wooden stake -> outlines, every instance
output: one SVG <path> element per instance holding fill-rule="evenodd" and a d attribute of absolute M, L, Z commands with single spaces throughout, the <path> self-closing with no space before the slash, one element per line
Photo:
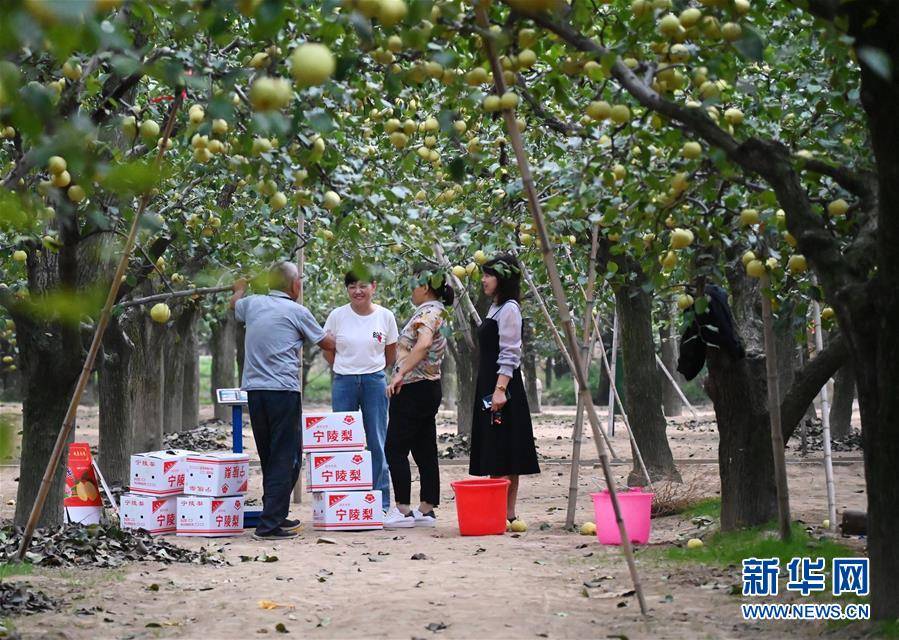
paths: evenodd
<path fill-rule="evenodd" d="M 688 400 L 658 354 L 655 355 L 657 364 L 676 391 L 683 403 L 686 405 L 693 415 L 694 419 L 698 420 L 698 415 L 694 408 Z"/>
<path fill-rule="evenodd" d="M 588 267 L 587 287 L 585 291 L 585 303 L 583 323 L 583 338 L 584 348 L 581 355 L 587 371 L 589 370 L 596 339 L 596 328 L 591 326 L 595 301 L 596 260 L 598 248 L 598 224 L 592 227 L 591 248 Z M 566 523 L 567 528 L 573 527 L 575 518 L 578 488 L 581 442 L 583 429 L 584 404 L 582 399 L 578 393 L 576 415 L 573 427 L 572 440 L 572 451 Z M 611 443 L 607 440 L 608 447 L 612 449 Z"/>
<path fill-rule="evenodd" d="M 305 248 L 304 236 L 305 226 L 305 210 L 300 206 L 297 224 L 297 266 L 300 279 L 300 284 L 297 302 L 300 304 L 304 304 L 304 295 Z M 298 475 L 292 494 L 292 502 L 295 504 L 302 504 L 303 492 L 302 488 L 303 480 L 303 475 L 301 471 Z M 305 373 L 303 369 L 302 349 L 300 355 L 299 378 L 300 389 L 302 390 Z M 302 472 L 303 461 L 301 458 L 300 463 Z"/>
<path fill-rule="evenodd" d="M 605 350 L 604 342 L 598 327 L 598 322 L 594 316 L 593 321 L 596 328 L 600 349 L 600 353 L 605 369 L 610 380 L 610 392 L 619 405 L 622 418 L 628 434 L 629 440 L 642 473 L 647 480 L 647 485 L 652 489 L 652 481 L 631 428 L 628 416 L 615 384 L 615 371 L 614 366 L 610 366 Z M 613 356 L 617 351 L 617 344 L 614 344 L 618 336 L 617 323 L 617 308 L 613 327 Z M 614 430 L 614 403 L 610 403 L 609 422 Z"/>
<path fill-rule="evenodd" d="M 614 414 L 617 391 L 616 382 L 616 372 L 619 334 L 617 304 L 613 318 L 612 353 L 611 366 L 607 368 L 607 375 L 609 376 L 608 413 L 607 419 L 609 432 L 614 436 Z M 624 411 L 622 406 L 622 412 Z"/>
<path fill-rule="evenodd" d="M 766 362 L 768 404 L 778 506 L 778 516 L 780 536 L 783 541 L 789 541 L 791 537 L 789 496 L 785 460 L 784 442 L 781 425 L 779 385 L 778 380 L 776 346 L 774 334 L 771 304 L 767 294 L 770 282 L 767 273 L 761 280 L 761 288 L 765 352 Z"/>
<path fill-rule="evenodd" d="M 505 109 L 503 113 L 508 134 L 515 153 L 528 203 L 541 243 L 541 249 L 573 362 L 575 375 L 579 385 L 579 392 L 583 395 L 589 420 L 598 431 L 601 427 L 590 393 L 587 377 L 577 347 L 578 343 L 568 305 L 555 260 L 552 241 L 548 233 L 517 123 L 513 111 Z M 621 515 L 621 510 L 607 452 L 601 442 L 597 441 L 597 445 L 602 451 L 600 458 L 611 502 L 618 526 L 621 540 L 621 550 L 627 564 L 641 611 L 646 616 L 647 610 L 644 595 L 634 560 L 631 542 Z M 503 73 L 492 37 L 485 35 L 484 40 L 489 58 L 497 91 L 501 94 L 505 92 Z M 475 6 L 477 22 L 482 29 L 489 30 L 489 21 L 484 2 L 478 2 Z"/>
<path fill-rule="evenodd" d="M 27 521 L 16 557 L 19 562 L 23 561 L 43 510 L 54 476 L 69 436 L 74 428 L 78 405 L 88 382 L 106 329 L 135 243 L 142 216 L 150 199 L 150 194 L 146 193 L 142 196 L 134 217 L 104 305 L 97 323 L 89 350 L 77 382 L 40 485 L 39 490 Z M 183 94 L 179 91 L 175 96 L 158 150 L 154 165 L 158 170 L 178 112 L 183 100 Z"/>
<path fill-rule="evenodd" d="M 822 436 L 824 451 L 824 462 L 828 511 L 831 531 L 835 531 L 836 525 L 835 486 L 832 461 L 832 449 L 830 423 L 829 415 L 830 407 L 828 387 L 826 383 L 821 389 L 822 431 Z M 817 300 L 813 300 L 813 317 L 815 333 L 815 341 L 816 355 L 823 351 L 823 330 L 821 324 L 821 312 L 820 305 Z M 813 283 L 817 284 L 815 277 L 813 275 Z M 803 426 L 806 420 L 802 420 Z"/>
<path fill-rule="evenodd" d="M 435 242 L 433 246 L 438 262 L 446 271 L 451 285 L 459 295 L 458 300 L 454 303 L 454 307 L 460 320 L 462 331 L 467 344 L 471 350 L 475 350 L 476 346 L 469 324 L 461 310 L 462 306 L 476 326 L 480 326 L 481 322 L 480 316 L 469 295 L 467 288 L 452 272 L 451 266 L 439 242 Z"/>
<path fill-rule="evenodd" d="M 565 358 L 572 375 L 576 393 L 580 404 L 580 392 L 577 379 L 574 375 L 575 364 L 561 336 L 549 311 L 544 299 L 537 288 L 529 271 L 524 264 L 520 264 L 522 273 L 545 318 L 557 345 L 560 351 Z M 607 433 L 603 430 L 601 424 L 599 430 L 593 429 L 594 440 L 598 442 L 600 439 L 604 440 L 610 451 L 613 458 L 617 459 L 618 457 L 613 448 Z M 517 256 L 517 252 L 513 250 L 512 254 Z M 588 321 L 592 319 L 592 315 L 587 317 Z"/>

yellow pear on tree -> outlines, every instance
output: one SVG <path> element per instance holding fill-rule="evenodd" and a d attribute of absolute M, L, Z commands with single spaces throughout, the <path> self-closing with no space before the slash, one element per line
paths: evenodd
<path fill-rule="evenodd" d="M 849 208 L 848 202 L 844 198 L 839 198 L 829 203 L 827 207 L 828 214 L 834 217 L 842 216 L 846 214 Z"/>
<path fill-rule="evenodd" d="M 160 130 L 159 124 L 152 120 L 146 120 L 141 123 L 139 128 L 140 134 L 143 138 L 154 138 L 158 137 Z"/>
<path fill-rule="evenodd" d="M 335 191 L 329 190 L 324 193 L 323 200 L 323 206 L 327 209 L 333 209 L 340 205 L 341 200 L 339 196 Z"/>
<path fill-rule="evenodd" d="M 749 261 L 745 266 L 747 275 L 754 278 L 762 278 L 766 273 L 765 263 L 758 259 L 754 259 Z"/>
<path fill-rule="evenodd" d="M 296 84 L 301 87 L 307 87 L 322 84 L 332 76 L 336 69 L 336 61 L 329 48 L 323 44 L 315 43 L 306 43 L 298 46 L 292 53 L 290 57 L 290 72 Z"/>
<path fill-rule="evenodd" d="M 586 108 L 586 113 L 592 120 L 601 121 L 611 117 L 612 107 L 608 102 L 604 101 L 591 101 Z"/>
<path fill-rule="evenodd" d="M 54 155 L 49 158 L 47 165 L 47 167 L 51 174 L 58 175 L 67 170 L 67 163 L 63 157 Z"/>
<path fill-rule="evenodd" d="M 688 229 L 676 228 L 671 232 L 670 244 L 671 248 L 675 250 L 681 249 L 690 246 L 694 239 L 694 234 Z"/>
<path fill-rule="evenodd" d="M 791 273 L 795 274 L 799 274 L 807 271 L 807 262 L 805 258 L 802 254 L 793 254 L 788 261 L 788 268 Z"/>
<path fill-rule="evenodd" d="M 162 324 L 166 323 L 171 318 L 171 312 L 169 306 L 164 303 L 156 303 L 151 309 L 150 313 L 151 319 L 155 322 Z"/>
<path fill-rule="evenodd" d="M 740 221 L 743 226 L 749 226 L 757 224 L 760 220 L 760 218 L 758 210 L 750 208 L 746 208 L 748 209 L 743 209 L 740 213 Z"/>
<path fill-rule="evenodd" d="M 702 152 L 702 148 L 699 142 L 693 141 L 689 141 L 684 144 L 682 148 L 682 156 L 687 159 L 696 159 L 700 157 Z"/>
<path fill-rule="evenodd" d="M 685 310 L 693 306 L 694 300 L 692 296 L 688 294 L 680 294 L 677 299 L 677 305 L 680 310 Z"/>

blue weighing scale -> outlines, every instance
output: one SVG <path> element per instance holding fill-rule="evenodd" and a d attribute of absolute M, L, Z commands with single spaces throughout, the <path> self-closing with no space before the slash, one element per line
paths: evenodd
<path fill-rule="evenodd" d="M 242 429 L 242 407 L 248 404 L 246 391 L 236 388 L 225 388 L 216 390 L 218 404 L 231 405 L 232 417 L 232 451 L 236 453 L 243 453 Z M 244 510 L 244 529 L 256 527 L 259 522 L 261 510 Z"/>

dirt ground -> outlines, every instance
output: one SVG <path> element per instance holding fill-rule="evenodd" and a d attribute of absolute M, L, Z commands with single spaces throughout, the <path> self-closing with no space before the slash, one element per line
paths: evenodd
<path fill-rule="evenodd" d="M 722 568 L 669 562 L 661 557 L 661 549 L 695 536 L 698 527 L 682 515 L 653 519 L 650 545 L 637 548 L 637 564 L 650 614 L 642 618 L 620 550 L 564 529 L 571 454 L 572 407 L 550 407 L 534 419 L 543 473 L 522 479 L 519 512 L 530 528 L 521 536 L 460 537 L 450 482 L 467 476 L 467 460 L 441 460 L 442 498 L 437 528 L 353 533 L 315 533 L 307 523 L 298 539 L 275 544 L 254 541 L 249 534 L 227 539 L 168 538 L 180 545 L 221 547 L 229 566 L 134 563 L 116 570 L 36 570 L 30 575 L 11 578 L 29 583 L 64 601 L 59 611 L 6 620 L 6 625 L 27 638 L 231 638 L 283 633 L 302 638 L 749 638 L 775 633 L 774 637 L 853 637 L 863 633 L 860 627 L 835 627 L 820 623 L 744 623 L 740 616 L 741 596 L 730 595 L 732 586 L 741 584 L 739 567 Z M 717 494 L 717 436 L 711 411 L 705 408 L 694 423 L 689 415 L 670 421 L 669 440 L 682 475 L 709 497 Z M 826 516 L 825 483 L 820 451 L 803 458 L 790 448 L 788 470 L 793 518 L 818 527 Z M 838 509 L 866 509 L 861 454 L 857 451 L 834 454 Z M 593 520 L 590 492 L 602 485 L 594 442 L 585 438 L 575 521 Z M 14 507 L 17 464 L 0 467 L 0 518 L 10 518 Z M 96 443 L 96 408 L 83 409 L 76 439 Z M 620 457 L 631 456 L 626 432 L 619 423 L 612 443 Z M 311 502 L 308 497 L 292 508 L 292 517 L 311 522 Z M 276 563 L 242 562 L 240 557 L 264 554 L 278 556 Z M 631 464 L 627 460 L 614 466 L 615 477 L 623 485 Z M 443 413 L 441 429 L 452 432 L 451 413 Z M 260 495 L 258 467 L 250 495 Z M 262 599 L 282 605 L 272 610 L 259 607 Z M 247 429 L 245 440 L 252 457 L 252 436 Z M 15 413 L 21 408 L 7 404 L 0 411 Z"/>

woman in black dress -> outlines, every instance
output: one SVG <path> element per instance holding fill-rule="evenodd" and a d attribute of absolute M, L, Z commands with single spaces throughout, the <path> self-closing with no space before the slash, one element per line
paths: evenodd
<path fill-rule="evenodd" d="M 520 369 L 522 318 L 519 304 L 521 271 L 514 256 L 500 255 L 483 264 L 481 281 L 484 293 L 494 300 L 478 332 L 480 354 L 471 442 L 470 473 L 477 476 L 505 477 L 510 480 L 507 507 L 507 517 L 510 522 L 516 519 L 516 503 L 520 475 L 540 473 L 533 435 L 532 425 Z"/>

